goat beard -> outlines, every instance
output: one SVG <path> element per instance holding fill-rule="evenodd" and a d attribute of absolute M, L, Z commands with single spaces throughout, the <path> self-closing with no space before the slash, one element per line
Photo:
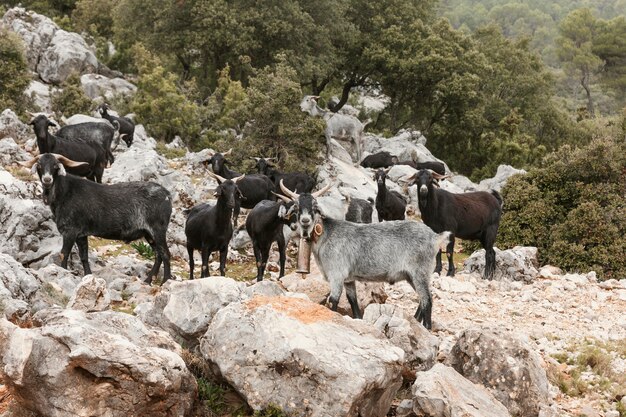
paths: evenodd
<path fill-rule="evenodd" d="M 44 204 L 49 205 L 49 201 L 51 190 L 51 188 L 45 188 L 44 186 L 42 194 L 42 199 L 44 203 Z"/>

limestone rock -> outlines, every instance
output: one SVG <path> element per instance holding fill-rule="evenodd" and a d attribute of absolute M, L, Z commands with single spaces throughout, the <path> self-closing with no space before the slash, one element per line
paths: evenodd
<path fill-rule="evenodd" d="M 245 284 L 229 278 L 215 276 L 195 280 L 178 282 L 172 280 L 168 290 L 163 291 L 151 305 L 142 306 L 136 310 L 137 315 L 146 323 L 167 330 L 174 338 L 183 340 L 190 346 L 197 346 L 200 337 L 205 333 L 210 322 L 218 311 L 233 302 L 241 300 L 244 296 Z"/>
<path fill-rule="evenodd" d="M 527 282 L 532 282 L 538 275 L 538 270 L 537 247 L 527 247 L 517 246 L 512 249 L 502 251 L 497 248 L 494 248 L 496 255 L 496 266 L 494 276 L 494 280 L 511 280 Z M 477 272 L 482 276 L 484 274 L 485 256 L 485 249 L 476 250 L 464 263 L 463 270 L 468 273 Z"/>
<path fill-rule="evenodd" d="M 421 132 L 415 131 L 402 131 L 392 138 L 384 138 L 380 136 L 368 135 L 364 135 L 364 150 L 371 153 L 386 151 L 398 157 L 399 161 L 412 161 L 414 156 L 418 162 L 439 161 L 425 146 L 425 138 L 422 140 Z M 445 170 L 449 173 L 449 168 Z"/>
<path fill-rule="evenodd" d="M 413 316 L 397 306 L 389 304 L 370 304 L 365 310 L 363 317 L 363 321 L 371 324 L 386 335 L 392 344 L 403 349 L 405 353 L 406 366 L 411 372 L 422 371 L 430 369 L 435 363 L 439 346 L 439 339 L 422 326 Z"/>
<path fill-rule="evenodd" d="M 526 174 L 526 171 L 521 169 L 517 169 L 509 165 L 500 165 L 497 170 L 496 174 L 493 178 L 482 180 L 478 185 L 478 190 L 482 191 L 486 191 L 492 189 L 500 192 L 506 183 L 509 177 L 518 174 Z"/>
<path fill-rule="evenodd" d="M 539 415 L 541 409 L 547 406 L 550 398 L 548 381 L 545 370 L 541 367 L 541 358 L 527 344 L 508 332 L 497 329 L 470 329 L 461 333 L 449 356 L 448 361 L 459 373 L 474 383 L 484 385 L 509 411 L 514 416 L 534 417 Z"/>
<path fill-rule="evenodd" d="M 0 115 L 0 138 L 10 137 L 14 139 L 17 143 L 21 143 L 25 142 L 32 131 L 29 126 L 22 122 L 14 112 L 10 109 L 4 109 Z"/>
<path fill-rule="evenodd" d="M 13 138 L 9 137 L 0 140 L 0 164 L 7 166 L 20 161 L 28 161 L 33 157 L 28 153 L 26 152 L 17 144 Z"/>
<path fill-rule="evenodd" d="M 413 401 L 413 410 L 418 416 L 439 417 L 510 417 L 508 410 L 499 402 L 483 387 L 473 383 L 464 378 L 452 368 L 441 364 L 437 364 L 428 371 L 418 373 L 415 382 L 412 387 Z"/>
<path fill-rule="evenodd" d="M 137 89 L 137 87 L 122 78 L 111 78 L 98 74 L 85 74 L 81 76 L 80 81 L 83 89 L 88 97 L 95 99 L 101 97 L 109 99 L 119 95 L 133 95 Z"/>
<path fill-rule="evenodd" d="M 97 278 L 92 275 L 86 275 L 83 279 L 75 291 L 66 308 L 81 310 L 88 312 L 103 311 L 110 308 L 110 297 L 105 280 L 101 278 Z"/>
<path fill-rule="evenodd" d="M 52 112 L 51 99 L 51 95 L 53 91 L 58 90 L 53 87 L 43 83 L 37 80 L 32 80 L 24 93 L 25 95 L 31 98 L 36 106 L 40 108 L 38 109 L 43 112 L 48 113 Z"/>
<path fill-rule="evenodd" d="M 402 350 L 393 346 L 379 333 L 363 322 L 342 317 L 319 305 L 306 300 L 290 297 L 257 297 L 243 302 L 232 303 L 217 313 L 201 342 L 201 353 L 244 398 L 253 409 L 258 410 L 274 403 L 291 416 L 377 417 L 386 415 L 392 400 L 401 384 L 401 367 L 405 357 Z"/>
<path fill-rule="evenodd" d="M 196 382 L 179 355 L 179 348 L 167 334 L 148 329 L 136 317 L 123 313 L 107 312 L 87 313 L 77 310 L 47 309 L 35 315 L 35 328 L 25 329 L 19 328 L 5 320 L 0 320 L 0 376 L 20 406 L 47 417 L 82 416 L 119 416 L 140 415 L 182 417 L 188 415 L 197 394 Z"/>

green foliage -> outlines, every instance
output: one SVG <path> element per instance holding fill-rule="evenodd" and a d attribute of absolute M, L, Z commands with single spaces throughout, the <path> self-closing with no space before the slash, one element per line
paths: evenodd
<path fill-rule="evenodd" d="M 0 112 L 6 108 L 10 108 L 18 112 L 24 110 L 25 100 L 23 92 L 30 82 L 30 77 L 24 53 L 22 41 L 14 34 L 3 29 L 0 29 L 0 68 Z"/>
<path fill-rule="evenodd" d="M 288 417 L 288 414 L 287 414 L 279 407 L 271 403 L 268 407 L 260 411 L 256 411 L 254 414 L 254 417 Z"/>
<path fill-rule="evenodd" d="M 80 82 L 80 78 L 78 74 L 72 74 L 61 86 L 63 89 L 52 94 L 51 99 L 51 107 L 59 119 L 63 114 L 67 117 L 77 114 L 87 114 L 93 109 L 93 102 L 86 94 L 83 89 Z"/>
<path fill-rule="evenodd" d="M 226 409 L 225 394 L 226 390 L 222 386 L 202 377 L 197 378 L 199 400 L 208 408 L 215 413 L 221 413 Z"/>
<path fill-rule="evenodd" d="M 246 90 L 244 99 L 238 101 L 235 114 L 242 116 L 241 120 L 250 120 L 244 130 L 244 138 L 233 143 L 224 139 L 218 140 L 214 145 L 217 150 L 224 151 L 232 146 L 233 154 L 229 159 L 240 169 L 248 173 L 254 163 L 249 158 L 253 156 L 268 157 L 279 157 L 279 168 L 289 171 L 303 171 L 312 173 L 320 162 L 319 155 L 323 148 L 324 121 L 300 111 L 299 104 L 302 97 L 302 93 L 295 70 L 282 61 L 274 69 L 267 67 L 250 79 L 250 85 Z M 247 104 L 245 111 L 241 106 Z M 225 114 L 223 108 L 220 114 Z"/>
<path fill-rule="evenodd" d="M 129 103 L 130 111 L 136 114 L 137 122 L 143 124 L 151 135 L 159 140 L 170 141 L 179 134 L 184 141 L 191 142 L 199 136 L 201 130 L 202 114 L 201 108 L 187 97 L 185 89 L 180 87 L 177 82 L 177 77 L 163 67 L 160 60 L 145 49 L 142 45 L 138 44 L 133 49 L 137 66 L 139 70 L 139 76 L 137 84 L 138 90 Z"/>
<path fill-rule="evenodd" d="M 593 42 L 592 50 L 604 63 L 602 71 L 600 74 L 600 80 L 603 84 L 614 92 L 619 102 L 626 103 L 626 16 L 620 16 L 607 21 L 602 20 L 598 21 L 597 32 Z"/>
<path fill-rule="evenodd" d="M 146 259 L 150 260 L 154 260 L 155 256 L 152 246 L 151 246 L 145 242 L 141 241 L 137 241 L 139 242 L 133 242 L 129 245 L 133 248 L 139 253 L 139 255 Z"/>
<path fill-rule="evenodd" d="M 119 1 L 117 0 L 77 0 L 75 9 L 72 14 L 72 22 L 77 31 L 86 32 L 95 36 L 101 36 L 110 39 L 113 35 L 113 12 L 114 8 Z"/>
<path fill-rule="evenodd" d="M 540 262 L 554 264 L 567 270 L 584 272 L 595 269 L 602 279 L 623 277 L 626 272 L 626 259 L 623 255 L 626 251 L 626 197 L 623 191 L 626 187 L 626 146 L 620 134 L 597 138 L 584 148 L 576 149 L 566 146 L 545 158 L 543 167 L 531 170 L 527 176 L 511 177 L 503 191 L 505 210 L 501 221 L 497 244 L 500 248 L 518 245 L 530 245 L 539 247 Z"/>

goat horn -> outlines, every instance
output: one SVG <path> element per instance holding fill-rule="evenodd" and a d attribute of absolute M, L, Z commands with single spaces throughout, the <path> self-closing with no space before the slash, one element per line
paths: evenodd
<path fill-rule="evenodd" d="M 250 157 L 250 159 L 253 159 L 258 162 L 258 161 L 262 159 L 263 158 L 255 157 Z"/>
<path fill-rule="evenodd" d="M 433 177 L 434 178 L 438 180 L 442 180 L 444 179 L 451 178 L 451 176 L 449 175 L 442 175 L 432 170 L 429 170 Z"/>
<path fill-rule="evenodd" d="M 281 189 L 283 192 L 285 194 L 294 201 L 298 200 L 299 196 L 300 195 L 288 189 L 284 184 L 283 179 L 281 179 L 279 184 Z"/>
<path fill-rule="evenodd" d="M 293 201 L 287 197 L 286 197 L 281 194 L 276 193 L 272 191 L 272 193 L 278 197 L 286 203 L 289 203 Z"/>
<path fill-rule="evenodd" d="M 236 184 L 238 181 L 242 180 L 245 176 L 245 174 L 244 174 L 240 176 L 232 179 L 231 181 Z"/>
<path fill-rule="evenodd" d="M 316 100 L 320 98 L 320 96 L 311 96 L 312 99 Z"/>
<path fill-rule="evenodd" d="M 408 183 L 415 180 L 417 176 L 417 172 L 414 173 L 408 177 L 400 179 L 402 181 Z"/>
<path fill-rule="evenodd" d="M 32 168 L 33 165 L 37 163 L 41 156 L 40 154 L 32 159 L 26 162 L 24 162 L 18 161 L 19 164 L 23 166 L 28 168 Z"/>
<path fill-rule="evenodd" d="M 74 161 L 62 155 L 54 153 L 51 153 L 55 158 L 65 166 L 68 167 L 76 167 L 85 165 L 89 165 L 88 164 L 87 162 L 80 162 Z"/>
<path fill-rule="evenodd" d="M 220 184 L 226 181 L 226 179 L 225 178 L 218 175 L 213 172 L 210 171 L 208 172 L 211 177 L 217 180 Z"/>
<path fill-rule="evenodd" d="M 231 154 L 233 149 L 231 147 L 228 151 L 222 154 L 224 156 L 230 155 Z"/>
<path fill-rule="evenodd" d="M 330 181 L 327 185 L 320 190 L 313 193 L 312 194 L 313 197 L 316 198 L 323 195 L 325 193 L 331 188 L 333 184 Z"/>

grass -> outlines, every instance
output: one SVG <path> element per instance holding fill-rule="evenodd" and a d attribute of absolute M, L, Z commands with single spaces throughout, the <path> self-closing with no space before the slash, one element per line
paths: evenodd
<path fill-rule="evenodd" d="M 173 149 L 167 148 L 165 143 L 161 142 L 157 142 L 156 149 L 157 153 L 168 159 L 173 159 L 180 158 L 186 155 L 187 151 L 184 149 L 175 148 Z"/>
<path fill-rule="evenodd" d="M 141 256 L 145 259 L 154 260 L 155 256 L 153 249 L 150 245 L 145 242 L 141 241 L 137 241 L 139 242 L 133 242 L 129 245 L 138 252 L 140 256 Z"/>
<path fill-rule="evenodd" d="M 616 356 L 626 361 L 626 339 L 615 341 L 601 341 L 594 339 L 586 339 L 582 341 L 572 343 L 565 352 L 551 355 L 561 366 L 551 366 L 548 370 L 548 376 L 551 382 L 559 388 L 564 394 L 575 397 L 580 397 L 591 392 L 601 392 L 612 398 L 620 398 L 626 394 L 626 375 L 614 371 L 613 360 Z"/>

